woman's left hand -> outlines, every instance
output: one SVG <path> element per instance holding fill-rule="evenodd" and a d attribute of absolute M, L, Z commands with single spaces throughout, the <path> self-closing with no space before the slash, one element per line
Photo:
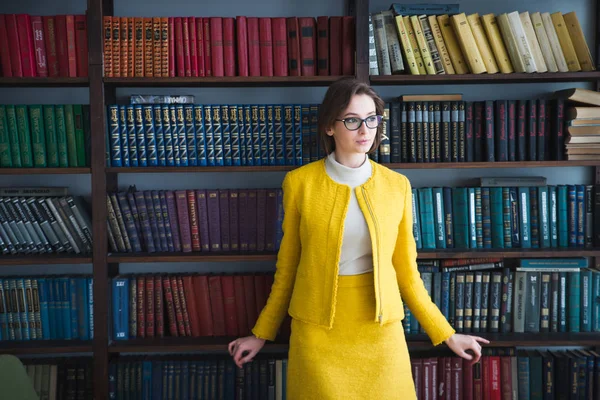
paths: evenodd
<path fill-rule="evenodd" d="M 480 337 L 460 334 L 454 334 L 445 342 L 451 350 L 459 356 L 468 360 L 472 360 L 472 364 L 477 363 L 481 357 L 481 346 L 479 343 L 489 344 L 490 342 L 486 339 Z M 475 358 L 466 352 L 469 349 L 473 351 Z"/>

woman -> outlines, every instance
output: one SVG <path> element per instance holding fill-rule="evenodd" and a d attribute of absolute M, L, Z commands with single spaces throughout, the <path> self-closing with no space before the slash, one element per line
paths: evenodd
<path fill-rule="evenodd" d="M 411 185 L 406 177 L 370 160 L 367 155 L 378 147 L 382 133 L 381 125 L 384 102 L 369 86 L 354 79 L 344 78 L 330 85 L 319 111 L 318 133 L 328 156 L 288 173 L 283 182 L 284 232 L 278 256 L 276 273 L 269 298 L 252 331 L 253 335 L 229 343 L 229 351 L 238 367 L 252 360 L 267 340 L 273 340 L 287 311 L 292 318 L 287 375 L 287 399 L 416 399 L 409 356 L 402 323 L 404 300 L 435 345 L 445 342 L 458 356 L 477 362 L 482 354 L 479 342 L 488 343 L 485 339 L 456 333 L 430 298 L 417 270 L 413 223 Z M 471 349 L 475 358 L 467 353 Z"/>

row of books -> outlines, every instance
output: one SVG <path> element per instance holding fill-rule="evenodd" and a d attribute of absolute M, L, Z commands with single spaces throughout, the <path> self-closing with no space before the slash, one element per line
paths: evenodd
<path fill-rule="evenodd" d="M 273 252 L 278 250 L 282 236 L 283 209 L 282 204 L 283 195 L 281 189 L 215 189 L 153 190 L 137 191 L 133 186 L 127 190 L 107 195 L 109 244 L 112 252 L 149 252 L 181 252 L 186 253 L 194 251 L 211 252 Z"/>
<path fill-rule="evenodd" d="M 76 400 L 88 400 L 93 398 L 93 363 L 91 358 L 83 357 L 74 357 L 76 358 L 40 359 L 26 359 L 22 360 L 31 383 L 35 391 L 40 399 L 57 400 L 63 399 Z"/>
<path fill-rule="evenodd" d="M 160 77 L 247 76 L 307 76 L 354 75 L 355 21 L 353 16 L 285 17 L 130 17 L 104 16 L 104 69 L 106 77 Z"/>
<path fill-rule="evenodd" d="M 265 304 L 273 283 L 273 274 L 199 275 L 121 275 L 112 279 L 112 331 L 114 340 L 127 340 L 137 338 L 169 336 L 173 337 L 244 336 L 249 334 Z"/>
<path fill-rule="evenodd" d="M 89 105 L 72 104 L 58 105 L 0 105 L 0 168 L 84 167 L 89 165 L 90 157 L 90 118 Z"/>
<path fill-rule="evenodd" d="M 486 333 L 595 332 L 600 332 L 600 304 L 595 300 L 600 294 L 600 272 L 588 268 L 587 260 L 583 258 L 568 259 L 522 259 L 511 265 L 505 261 L 474 263 L 442 269 L 425 266 L 420 262 L 418 268 L 425 287 L 430 294 L 431 298 L 458 333 Z M 424 333 L 420 323 L 405 305 L 405 318 L 403 322 L 406 335 Z"/>
<path fill-rule="evenodd" d="M 54 15 L 44 16 L 24 14 L 0 14 L 0 64 L 3 77 L 88 77 L 88 44 L 87 21 L 86 15 Z"/>
<path fill-rule="evenodd" d="M 419 10 L 398 10 L 393 4 L 389 9 L 369 16 L 370 75 L 387 75 L 407 73 L 412 75 L 506 73 L 530 73 L 592 71 L 595 65 L 575 11 L 564 14 L 560 12 L 512 12 L 495 15 L 491 13 L 481 16 L 477 13 L 467 15 L 457 9 L 451 14 L 440 12 L 423 13 Z"/>
<path fill-rule="evenodd" d="M 428 187 L 412 189 L 413 207 L 413 231 L 418 249 L 440 249 L 453 248 L 457 249 L 550 248 L 589 248 L 600 245 L 599 219 L 600 215 L 600 185 L 547 185 L 544 178 L 539 178 L 537 183 L 507 178 L 497 185 L 489 186 L 484 183 L 479 187 Z"/>
<path fill-rule="evenodd" d="M 93 337 L 93 281 L 91 277 L 73 276 L 47 276 L 39 278 L 30 277 L 0 278 L 0 340 L 88 340 Z"/>
<path fill-rule="evenodd" d="M 92 254 L 92 225 L 85 202 L 80 196 L 69 196 L 66 188 L 51 188 L 42 194 L 38 192 L 32 193 L 25 198 L 18 189 L 9 197 L 0 197 L 0 249 L 3 254 L 40 254 L 59 253 Z"/>
<path fill-rule="evenodd" d="M 258 104 L 246 105 L 224 104 L 137 104 L 133 105 L 108 105 L 108 130 L 106 138 L 106 164 L 115 167 L 192 166 L 293 165 L 301 165 L 318 159 L 322 152 L 319 148 L 317 136 L 317 120 L 318 106 L 314 104 L 294 104 L 276 105 Z"/>
<path fill-rule="evenodd" d="M 109 398 L 122 400 L 135 398 L 164 400 L 179 398 L 189 400 L 210 399 L 239 400 L 247 399 L 282 400 L 286 398 L 287 360 L 261 357 L 247 363 L 242 368 L 238 368 L 231 359 L 190 357 L 160 360 L 150 359 L 139 360 L 129 357 L 109 364 Z"/>

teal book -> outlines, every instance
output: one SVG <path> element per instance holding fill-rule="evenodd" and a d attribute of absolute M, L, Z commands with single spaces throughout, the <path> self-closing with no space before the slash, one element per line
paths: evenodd
<path fill-rule="evenodd" d="M 419 201 L 417 189 L 413 188 L 412 191 L 412 195 L 413 227 L 413 233 L 416 244 L 417 249 L 423 248 L 421 237 L 420 209 L 419 205 Z"/>
<path fill-rule="evenodd" d="M 568 332 L 574 332 L 576 333 L 581 331 L 581 274 L 578 270 L 577 272 L 568 272 L 567 275 L 567 326 Z"/>
<path fill-rule="evenodd" d="M 28 109 L 26 105 L 15 105 L 16 121 L 18 131 L 21 153 L 22 167 L 26 168 L 34 166 L 30 127 L 28 112 Z"/>
<path fill-rule="evenodd" d="M 483 243 L 483 248 L 492 248 L 492 235 L 491 231 L 492 227 L 491 218 L 490 190 L 489 187 L 481 187 L 482 211 L 482 221 Z"/>
<path fill-rule="evenodd" d="M 521 239 L 521 248 L 531 248 L 531 238 L 530 217 L 529 213 L 530 207 L 530 202 L 529 187 L 518 187 L 519 201 L 520 217 Z"/>
<path fill-rule="evenodd" d="M 69 167 L 66 124 L 65 107 L 64 105 L 55 105 L 56 129 L 57 144 L 59 165 L 61 167 Z M 106 133 L 108 139 L 109 134 L 108 130 Z M 111 149 L 110 145 L 107 149 Z"/>
<path fill-rule="evenodd" d="M 29 112 L 31 132 L 31 140 L 34 165 L 36 167 L 47 167 L 46 154 L 46 142 L 45 138 L 43 114 L 41 105 L 29 105 Z"/>
<path fill-rule="evenodd" d="M 437 187 L 432 189 L 433 197 L 434 216 L 435 232 L 435 236 L 436 248 L 442 249 L 446 249 L 446 235 L 444 219 L 445 217 L 444 203 L 443 190 L 442 188 Z"/>
<path fill-rule="evenodd" d="M 577 222 L 578 218 L 577 209 L 577 191 L 575 185 L 567 185 L 567 209 L 568 231 L 569 238 L 568 243 L 568 247 L 577 247 Z"/>
<path fill-rule="evenodd" d="M 530 187 L 530 210 L 529 208 L 530 216 L 531 238 L 531 248 L 540 248 L 540 235 L 539 222 L 538 189 L 537 187 Z"/>
<path fill-rule="evenodd" d="M 483 248 L 483 225 L 482 202 L 482 188 L 476 186 L 475 191 L 475 217 L 476 239 L 476 248 L 480 249 Z"/>
<path fill-rule="evenodd" d="M 10 148 L 10 142 L 9 137 L 8 124 L 6 114 L 6 109 L 4 105 L 0 105 L 0 167 L 5 168 L 12 167 L 12 160 Z"/>
<path fill-rule="evenodd" d="M 55 167 L 59 167 L 58 146 L 57 142 L 56 121 L 55 110 L 53 105 L 43 105 L 44 128 L 46 141 L 46 145 L 47 163 L 49 168 Z"/>
<path fill-rule="evenodd" d="M 558 209 L 557 186 L 548 186 L 549 209 L 548 207 L 549 215 L 550 237 L 550 248 L 558 248 Z"/>
<path fill-rule="evenodd" d="M 421 188 L 417 189 L 419 197 L 419 202 L 421 225 L 422 249 L 436 249 L 436 243 L 434 231 L 434 214 L 432 188 Z"/>
<path fill-rule="evenodd" d="M 504 235 L 503 210 L 502 187 L 490 187 L 490 194 L 491 218 L 492 227 L 491 231 L 492 235 L 492 248 L 504 248 Z"/>
<path fill-rule="evenodd" d="M 591 332 L 592 324 L 592 313 L 593 309 L 592 304 L 593 299 L 592 296 L 593 293 L 592 270 L 587 268 L 580 271 L 581 283 L 581 305 L 580 303 L 581 311 L 580 313 L 581 317 L 581 332 Z"/>
<path fill-rule="evenodd" d="M 504 248 L 512 248 L 512 221 L 511 214 L 510 191 L 510 187 L 502 187 L 502 212 L 503 226 L 503 230 Z"/>
<path fill-rule="evenodd" d="M 13 105 L 6 105 L 6 110 L 7 126 L 9 138 L 11 154 L 12 163 L 14 167 L 18 168 L 22 167 L 22 160 L 21 155 L 19 135 L 17 125 L 15 106 Z"/>
<path fill-rule="evenodd" d="M 585 233 L 586 229 L 585 225 L 586 219 L 585 194 L 586 189 L 584 185 L 576 185 L 576 205 L 577 209 L 576 232 L 576 247 L 581 247 L 582 249 L 585 245 Z"/>
<path fill-rule="evenodd" d="M 64 107 L 65 122 L 66 132 L 66 138 L 68 158 L 69 167 L 81 167 L 78 163 L 76 138 L 75 123 L 74 109 L 72 104 L 66 104 Z"/>
<path fill-rule="evenodd" d="M 519 204 L 518 199 L 518 191 L 516 187 L 509 187 L 509 193 L 510 211 L 511 229 L 512 233 L 511 238 L 513 248 L 521 248 L 521 240 Z"/>
<path fill-rule="evenodd" d="M 566 185 L 558 185 L 557 188 L 557 217 L 558 239 L 558 247 L 565 248 L 569 246 L 568 202 L 568 193 Z"/>
<path fill-rule="evenodd" d="M 469 219 L 468 217 L 469 226 L 468 224 L 469 244 L 469 248 L 473 249 L 477 249 L 477 241 L 476 218 L 476 203 L 475 188 L 470 187 L 467 189 L 468 199 L 468 211 Z"/>
<path fill-rule="evenodd" d="M 454 216 L 454 230 L 455 248 L 460 249 L 465 249 L 469 248 L 469 219 L 468 214 L 469 210 L 468 199 L 468 192 L 466 187 L 457 187 L 453 189 L 452 195 Z"/>
<path fill-rule="evenodd" d="M 549 209 L 548 186 L 542 186 L 538 188 L 538 212 L 539 228 L 540 248 L 548 248 L 551 246 L 550 233 L 550 220 Z"/>

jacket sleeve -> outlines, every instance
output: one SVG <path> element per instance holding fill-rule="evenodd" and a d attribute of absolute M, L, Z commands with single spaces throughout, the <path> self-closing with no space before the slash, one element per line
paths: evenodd
<path fill-rule="evenodd" d="M 282 226 L 283 235 L 277 259 L 275 275 L 270 294 L 264 307 L 260 314 L 252 332 L 256 337 L 271 341 L 275 339 L 278 330 L 287 312 L 290 302 L 301 252 L 300 235 L 300 216 L 294 194 L 295 187 L 292 183 L 292 174 L 288 173 L 284 179 L 282 186 L 283 192 L 283 204 L 284 214 Z"/>
<path fill-rule="evenodd" d="M 405 183 L 404 204 L 403 216 L 399 226 L 397 239 L 393 257 L 393 264 L 396 271 L 401 296 L 426 332 L 435 346 L 443 342 L 453 335 L 455 331 L 432 300 L 424 285 L 417 268 L 417 251 L 413 231 L 413 218 L 412 189 L 409 180 L 404 176 Z"/>

